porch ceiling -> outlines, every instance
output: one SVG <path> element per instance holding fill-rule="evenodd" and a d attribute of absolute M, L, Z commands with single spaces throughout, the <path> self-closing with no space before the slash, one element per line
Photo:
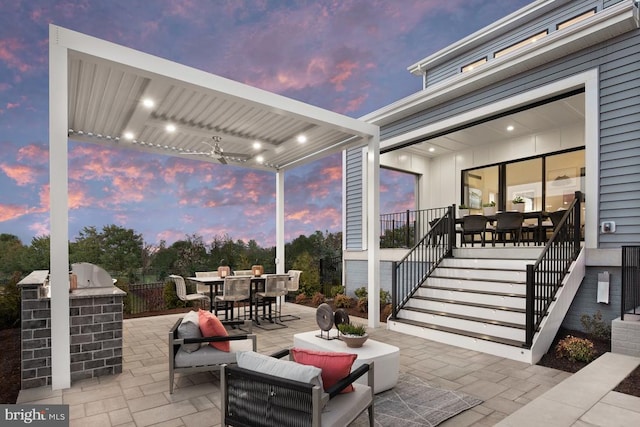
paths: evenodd
<path fill-rule="evenodd" d="M 160 58 L 57 27 L 59 42 L 69 48 L 68 54 L 69 138 L 76 141 L 96 143 L 218 163 L 221 156 L 211 154 L 214 137 L 220 137 L 219 145 L 227 163 L 245 167 L 272 171 L 294 167 L 352 146 L 366 145 L 369 137 L 376 134 L 378 128 L 373 125 Z M 142 104 L 145 99 L 151 99 L 155 104 L 150 108 Z M 297 142 L 298 135 L 306 135 L 306 143 Z M 176 127 L 172 133 L 166 130 L 168 123 Z M 262 145 L 259 149 L 253 148 L 256 141 Z M 262 164 L 258 160 L 259 154 L 263 159 Z"/>
<path fill-rule="evenodd" d="M 422 142 L 410 146 L 404 149 L 410 152 L 429 157 L 434 157 L 446 154 L 484 145 L 493 142 L 511 140 L 528 135 L 539 134 L 554 129 L 559 129 L 566 126 L 583 123 L 585 118 L 585 96 L 583 92 L 570 97 L 498 118 Z M 508 126 L 513 126 L 513 130 L 508 130 Z"/>

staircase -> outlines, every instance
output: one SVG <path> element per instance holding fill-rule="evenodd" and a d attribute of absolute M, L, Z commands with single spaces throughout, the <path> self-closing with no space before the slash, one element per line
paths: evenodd
<path fill-rule="evenodd" d="M 541 344 L 546 346 L 545 350 L 525 348 L 526 289 L 526 264 L 533 264 L 542 251 L 542 247 L 497 247 L 458 248 L 453 250 L 453 257 L 445 258 L 399 312 L 396 318 L 388 322 L 389 329 L 436 341 L 530 363 L 534 363 L 548 348 L 584 275 L 578 272 L 572 280 L 573 270 L 566 277 L 572 284 L 571 290 L 562 299 L 570 298 L 563 313 L 557 313 L 554 318 L 560 316 L 560 322 L 548 328 Z M 558 293 L 559 299 L 565 289 Z M 544 329 L 546 320 L 539 330 Z"/>

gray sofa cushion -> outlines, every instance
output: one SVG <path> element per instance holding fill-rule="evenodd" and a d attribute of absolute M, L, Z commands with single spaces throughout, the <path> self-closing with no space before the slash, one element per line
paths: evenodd
<path fill-rule="evenodd" d="M 243 352 L 247 352 L 252 350 L 252 340 L 238 340 L 230 342 L 230 352 L 222 351 L 208 345 L 204 345 L 197 352 L 188 353 L 181 348 L 175 355 L 174 362 L 176 368 L 182 368 L 206 366 L 213 366 L 223 364 L 229 364 L 236 363 L 236 355 Z"/>
<path fill-rule="evenodd" d="M 177 330 L 179 339 L 192 338 L 202 338 L 202 334 L 200 330 L 198 313 L 194 311 L 189 311 L 184 317 Z M 194 352 L 200 349 L 201 345 L 200 343 L 181 344 L 181 350 L 190 353 Z"/>

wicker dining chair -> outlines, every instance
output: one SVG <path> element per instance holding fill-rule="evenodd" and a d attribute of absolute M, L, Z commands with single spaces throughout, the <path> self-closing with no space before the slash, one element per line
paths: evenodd
<path fill-rule="evenodd" d="M 508 212 L 500 212 L 496 214 L 496 226 L 490 230 L 492 234 L 492 245 L 495 247 L 496 237 L 502 236 L 503 245 L 506 245 L 506 236 L 509 234 L 514 245 L 519 245 L 521 241 L 523 217 L 521 212 L 510 211 Z"/>
<path fill-rule="evenodd" d="M 262 319 L 268 320 L 272 323 L 277 323 L 281 322 L 281 308 L 278 300 L 287 294 L 287 284 L 289 280 L 289 276 L 286 274 L 271 274 L 266 277 L 264 291 L 256 292 L 256 306 L 262 305 L 263 311 Z M 267 305 L 269 308 L 267 318 L 266 309 Z"/>
<path fill-rule="evenodd" d="M 475 235 L 480 235 L 481 239 L 481 246 L 484 247 L 485 245 L 485 234 L 487 230 L 487 217 L 483 215 L 468 215 L 462 218 L 461 238 L 462 244 L 466 245 L 467 244 L 465 236 L 471 235 L 471 244 L 473 248 L 475 240 Z"/>
<path fill-rule="evenodd" d="M 233 319 L 235 304 L 244 301 L 249 301 L 250 297 L 250 282 L 251 278 L 247 276 L 226 276 L 224 279 L 223 290 L 223 294 L 215 297 L 215 302 L 223 302 L 225 307 L 225 319 Z M 245 304 L 244 316 L 246 319 L 246 306 Z"/>
<path fill-rule="evenodd" d="M 183 277 L 178 275 L 170 275 L 170 277 L 175 284 L 176 294 L 179 299 L 186 302 L 192 302 L 196 301 L 202 306 L 204 306 L 204 302 L 210 303 L 210 299 L 207 295 L 199 293 L 191 294 L 187 293 L 185 281 Z"/>

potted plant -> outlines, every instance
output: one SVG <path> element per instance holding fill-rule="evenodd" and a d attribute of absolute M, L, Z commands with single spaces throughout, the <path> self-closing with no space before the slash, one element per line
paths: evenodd
<path fill-rule="evenodd" d="M 490 216 L 495 215 L 496 211 L 496 205 L 495 201 L 492 201 L 487 203 L 483 204 L 483 214 L 486 216 Z"/>
<path fill-rule="evenodd" d="M 525 203 L 524 199 L 520 196 L 516 196 L 512 201 L 512 205 L 514 210 L 516 210 L 520 212 L 524 212 Z"/>
<path fill-rule="evenodd" d="M 460 204 L 458 208 L 459 217 L 461 217 L 466 216 L 470 214 L 470 211 L 469 206 L 468 206 L 464 204 Z"/>
<path fill-rule="evenodd" d="M 342 323 L 337 326 L 341 334 L 340 339 L 346 343 L 348 347 L 353 348 L 361 347 L 368 338 L 368 334 L 364 325 L 357 324 L 349 322 L 350 323 Z"/>

